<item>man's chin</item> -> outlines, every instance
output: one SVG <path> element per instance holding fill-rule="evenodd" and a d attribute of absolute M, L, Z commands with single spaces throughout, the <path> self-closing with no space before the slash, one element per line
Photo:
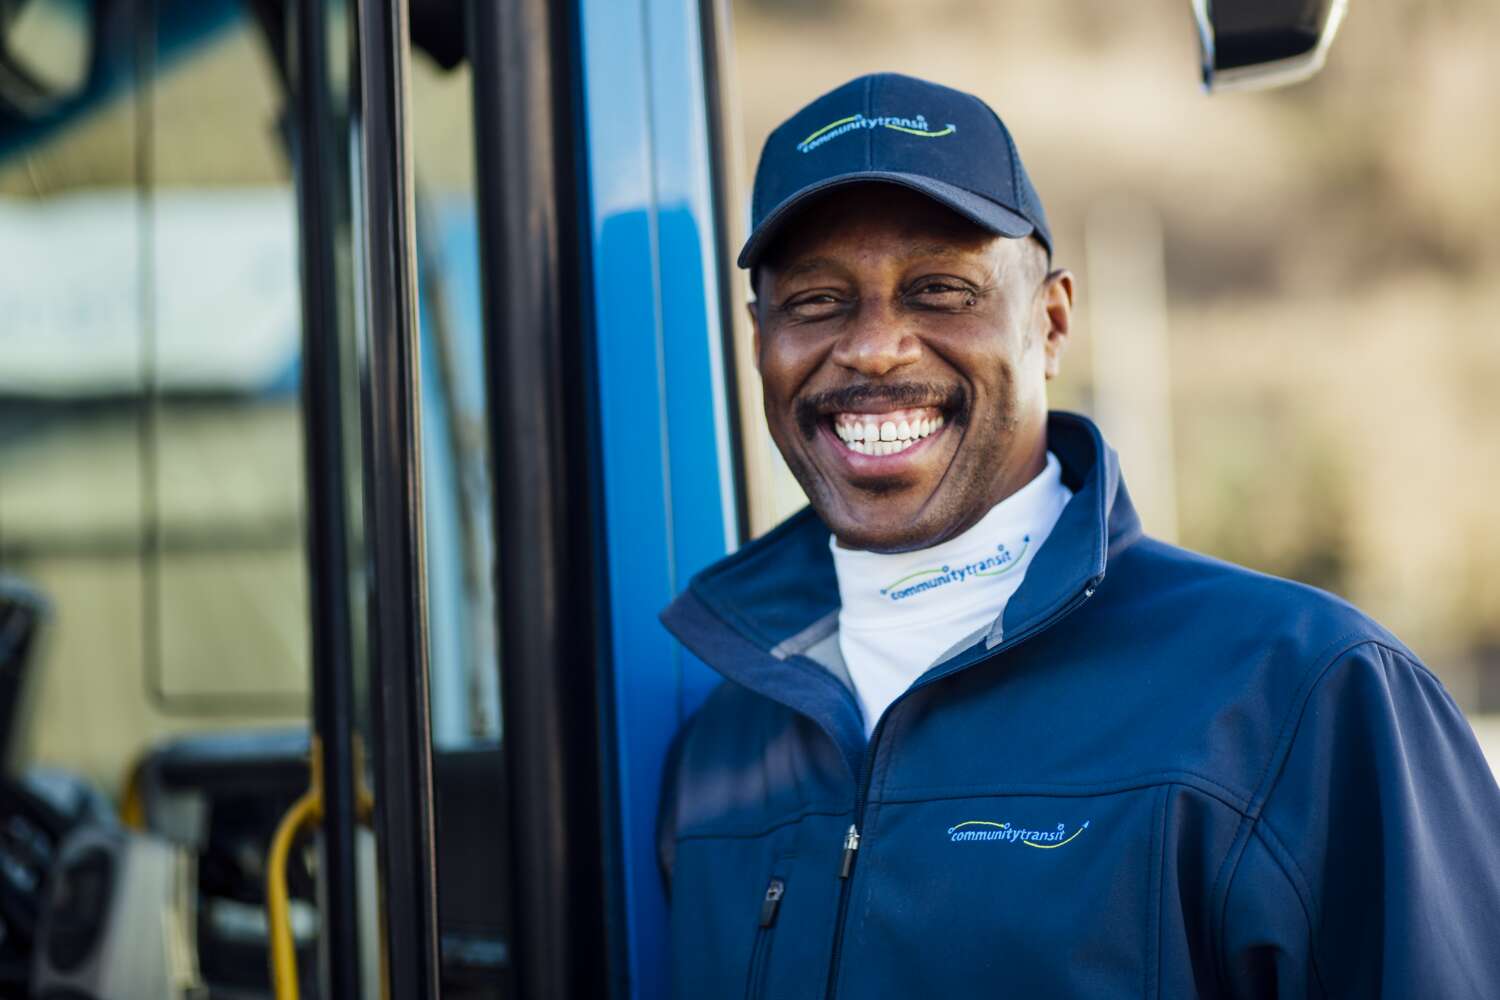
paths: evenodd
<path fill-rule="evenodd" d="M 934 524 L 925 504 L 891 496 L 884 500 L 867 500 L 862 503 L 840 504 L 838 510 L 818 510 L 841 547 L 885 553 L 894 553 L 926 548 L 944 539 L 942 524 Z"/>
<path fill-rule="evenodd" d="M 829 475 L 827 469 L 819 468 L 813 483 L 798 476 L 815 510 L 843 547 L 881 552 L 898 552 L 924 548 L 944 539 L 946 527 L 934 504 L 944 479 L 942 475 L 916 475 L 909 472 L 859 476 L 857 480 L 841 475 Z"/>

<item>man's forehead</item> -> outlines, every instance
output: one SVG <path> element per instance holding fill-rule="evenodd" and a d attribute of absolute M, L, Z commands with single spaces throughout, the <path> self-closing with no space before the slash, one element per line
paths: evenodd
<path fill-rule="evenodd" d="M 955 257 L 985 252 L 999 237 L 925 196 L 891 184 L 853 184 L 827 193 L 789 219 L 765 262 L 780 274 L 789 275 L 824 267 L 864 250 L 906 258 Z"/>

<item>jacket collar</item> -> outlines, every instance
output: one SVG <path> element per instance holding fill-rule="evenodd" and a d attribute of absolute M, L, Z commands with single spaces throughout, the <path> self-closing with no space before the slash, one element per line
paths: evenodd
<path fill-rule="evenodd" d="M 798 652 L 787 652 L 790 641 L 838 611 L 838 588 L 828 544 L 829 529 L 810 507 L 693 577 L 688 587 L 661 615 L 662 622 L 686 647 L 728 679 L 790 707 L 821 724 L 852 764 L 860 759 L 866 742 L 857 701 L 838 677 Z M 1020 640 L 1047 625 L 1068 606 L 1096 587 L 1106 572 L 1108 560 L 1140 537 L 1140 523 L 1121 479 L 1117 457 L 1092 421 L 1077 414 L 1055 411 L 1048 418 L 1048 446 L 1063 465 L 1063 480 L 1075 493 L 984 643 L 935 667 L 929 674 L 951 672 L 976 662 L 1003 643 Z"/>

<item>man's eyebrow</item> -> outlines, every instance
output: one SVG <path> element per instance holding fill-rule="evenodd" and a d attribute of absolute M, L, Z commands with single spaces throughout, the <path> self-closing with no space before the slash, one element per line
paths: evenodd
<path fill-rule="evenodd" d="M 960 256 L 965 253 L 964 249 L 951 243 L 941 242 L 928 242 L 924 243 L 909 243 L 903 249 L 902 255 L 907 258 L 928 257 L 947 257 Z"/>
<path fill-rule="evenodd" d="M 777 269 L 778 275 L 783 278 L 790 278 L 795 277 L 824 268 L 829 268 L 837 266 L 833 259 L 828 257 L 813 257 L 802 259 L 783 268 Z"/>
<path fill-rule="evenodd" d="M 952 243 L 942 242 L 914 242 L 906 244 L 900 248 L 900 257 L 907 259 L 914 259 L 922 257 L 956 257 L 965 255 L 965 248 Z M 799 260 L 777 270 L 778 275 L 783 278 L 791 278 L 826 268 L 839 268 L 839 262 L 827 256 L 817 256 Z"/>

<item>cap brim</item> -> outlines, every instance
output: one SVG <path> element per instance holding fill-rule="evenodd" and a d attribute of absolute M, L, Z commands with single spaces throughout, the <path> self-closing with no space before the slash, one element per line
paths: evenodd
<path fill-rule="evenodd" d="M 919 175 L 892 171 L 862 171 L 848 173 L 825 179 L 798 190 L 775 207 L 751 234 L 738 256 L 737 263 L 742 268 L 752 267 L 797 209 L 814 197 L 833 188 L 862 182 L 883 182 L 905 187 L 923 194 L 983 228 L 1005 238 L 1023 238 L 1036 232 L 1035 226 L 1020 214 L 984 197 L 950 184 Z"/>

